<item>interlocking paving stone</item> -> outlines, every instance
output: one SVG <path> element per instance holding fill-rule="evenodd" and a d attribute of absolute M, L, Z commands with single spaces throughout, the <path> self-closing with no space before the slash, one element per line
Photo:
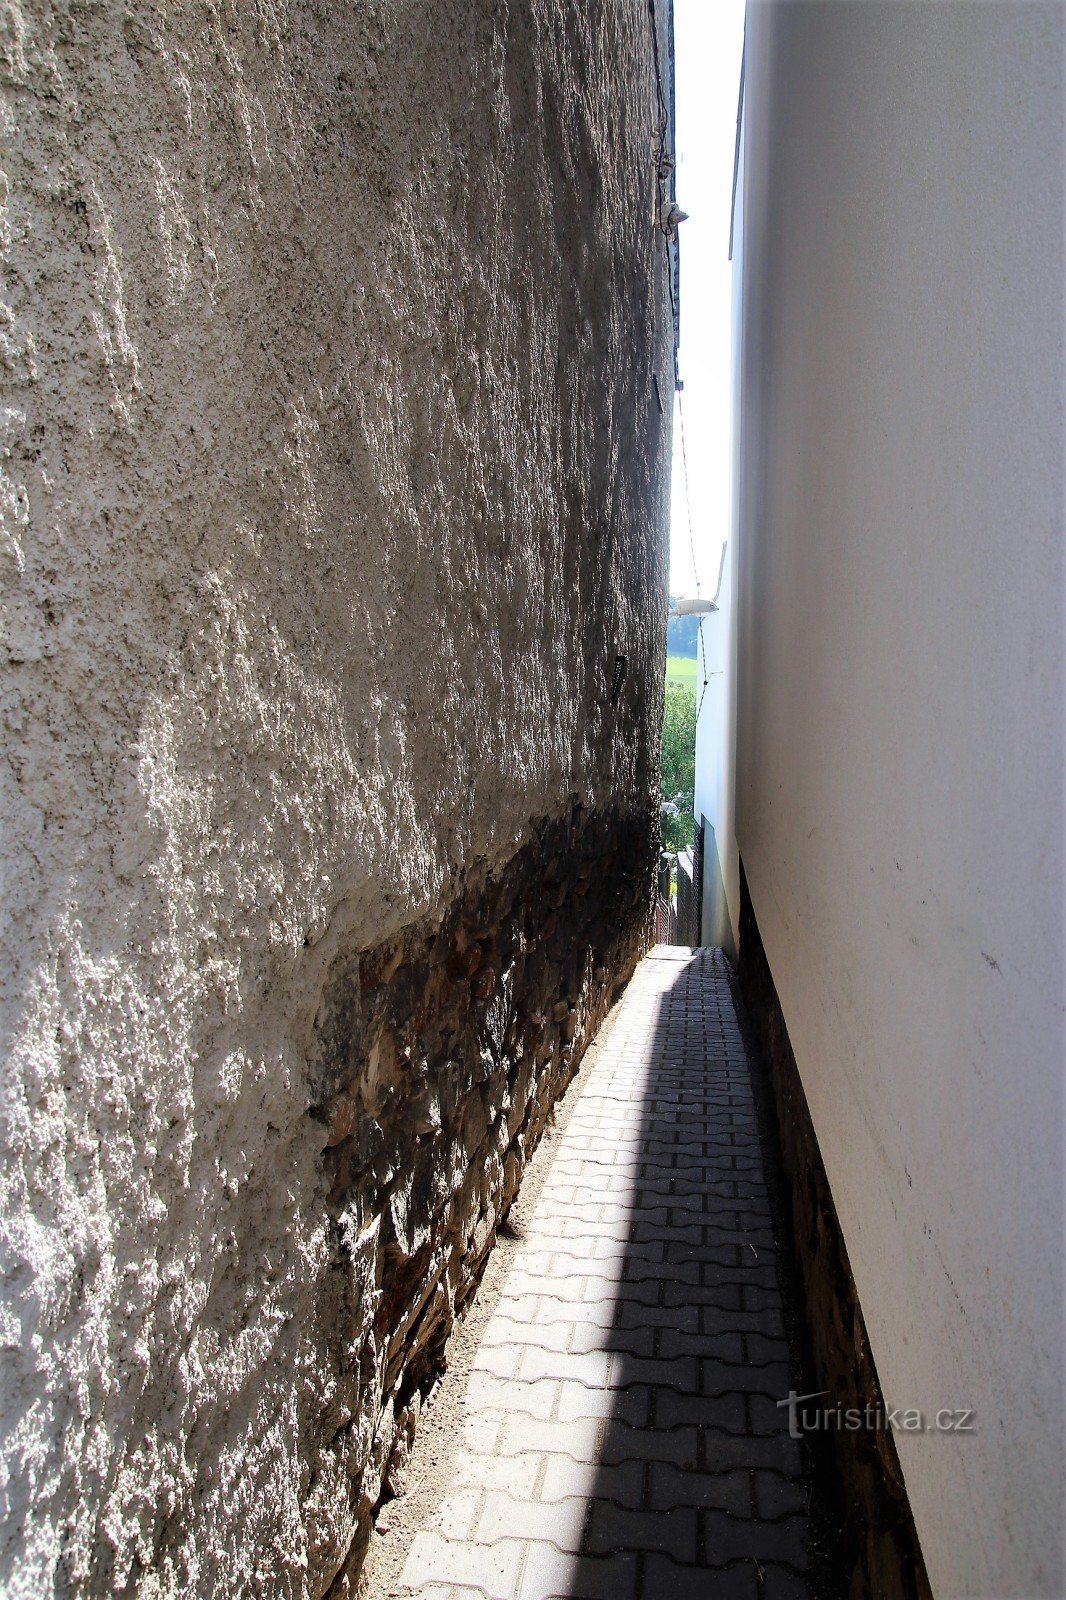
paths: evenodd
<path fill-rule="evenodd" d="M 804 1579 L 787 1567 L 781 1567 L 774 1565 L 766 1565 L 763 1570 L 763 1592 L 764 1600 L 808 1600 L 810 1591 Z"/>
<path fill-rule="evenodd" d="M 568 1456 L 550 1455 L 541 1458 L 540 1499 L 544 1501 L 556 1501 L 579 1495 L 587 1504 L 595 1497 L 611 1500 L 620 1506 L 638 1509 L 642 1507 L 645 1497 L 646 1464 L 642 1461 L 631 1460 L 612 1465 L 597 1462 L 579 1463 Z"/>
<path fill-rule="evenodd" d="M 516 1499 L 496 1491 L 486 1496 L 476 1526 L 476 1538 L 487 1543 L 515 1537 L 525 1540 L 549 1538 L 558 1550 L 574 1555 L 615 1553 L 615 1545 L 608 1549 L 594 1550 L 588 1547 L 585 1538 L 585 1529 L 591 1505 L 585 1496 L 568 1497 L 551 1503 L 548 1515 L 542 1501 Z"/>
<path fill-rule="evenodd" d="M 807 1600 L 808 1487 L 799 1447 L 787 1434 L 787 1412 L 776 1404 L 792 1386 L 771 1213 L 746 1054 L 722 955 L 659 949 L 639 966 L 588 1075 L 480 1346 L 465 1395 L 461 1445 L 451 1464 L 454 1481 L 429 1526 L 415 1537 L 402 1575 L 401 1592 L 430 1600 L 670 1600 Z"/>
<path fill-rule="evenodd" d="M 490 1546 L 469 1540 L 451 1541 L 434 1531 L 425 1530 L 416 1535 L 401 1578 L 404 1587 L 424 1593 L 429 1586 L 447 1583 L 471 1586 L 481 1590 L 493 1600 L 512 1600 L 522 1572 L 523 1547 L 518 1541 L 503 1542 Z"/>
<path fill-rule="evenodd" d="M 598 1600 L 637 1600 L 638 1557 L 634 1552 L 607 1557 L 575 1557 L 560 1551 L 552 1543 L 528 1543 L 524 1553 L 524 1564 L 516 1600 Z"/>
<path fill-rule="evenodd" d="M 734 1516 L 745 1518 L 752 1514 L 752 1491 L 751 1474 L 743 1469 L 720 1473 L 706 1473 L 680 1470 L 670 1463 L 656 1463 L 651 1468 L 648 1500 L 652 1510 L 666 1510 L 679 1503 L 724 1511 Z"/>
<path fill-rule="evenodd" d="M 806 1565 L 806 1525 L 803 1516 L 774 1521 L 756 1520 L 742 1521 L 713 1510 L 702 1512 L 704 1543 L 708 1563 L 726 1565 L 735 1560 L 751 1556 L 761 1561 L 774 1560 L 787 1563 L 801 1571 Z"/>
<path fill-rule="evenodd" d="M 757 1600 L 757 1570 L 754 1564 L 744 1563 L 730 1569 L 710 1572 L 705 1566 L 680 1567 L 661 1556 L 650 1556 L 645 1561 L 642 1593 L 645 1600 L 695 1600 Z"/>

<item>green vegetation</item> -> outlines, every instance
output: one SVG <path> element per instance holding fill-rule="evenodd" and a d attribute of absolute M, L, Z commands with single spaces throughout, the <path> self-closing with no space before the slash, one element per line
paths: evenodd
<path fill-rule="evenodd" d="M 663 816 L 663 846 L 675 850 L 688 848 L 693 840 L 694 757 L 696 710 L 695 673 L 689 675 L 688 681 L 672 681 L 668 671 L 665 693 L 662 744 L 662 792 L 664 800 L 678 804 L 679 816 Z"/>
<path fill-rule="evenodd" d="M 694 686 L 696 682 L 697 668 L 697 660 L 693 657 L 671 655 L 667 657 L 666 668 L 666 683 L 679 682 Z"/>
<path fill-rule="evenodd" d="M 699 617 L 693 614 L 682 616 L 671 614 L 668 619 L 667 640 L 667 650 L 669 655 L 696 657 L 698 650 Z"/>

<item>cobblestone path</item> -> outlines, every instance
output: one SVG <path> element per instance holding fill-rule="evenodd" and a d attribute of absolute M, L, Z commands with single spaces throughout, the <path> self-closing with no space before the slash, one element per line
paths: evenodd
<path fill-rule="evenodd" d="M 722 956 L 660 946 L 639 966 L 604 1046 L 589 1073 L 475 1361 L 466 1396 L 454 1486 L 410 1548 L 398 1593 L 434 1600 L 489 1596 L 496 1600 L 689 1600 L 798 1600 L 806 1595 L 808 1480 L 779 1401 L 792 1387 L 769 1203 L 747 1060 Z"/>

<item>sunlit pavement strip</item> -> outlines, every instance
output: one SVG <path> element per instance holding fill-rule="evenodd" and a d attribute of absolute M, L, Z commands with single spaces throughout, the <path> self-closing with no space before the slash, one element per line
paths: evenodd
<path fill-rule="evenodd" d="M 776 1405 L 791 1387 L 773 1237 L 745 1051 L 721 955 L 660 946 L 640 965 L 580 1096 L 478 1354 L 468 1386 L 455 1486 L 409 1551 L 399 1592 L 436 1600 L 478 1595 L 500 1600 L 656 1600 L 805 1598 L 806 1495 L 798 1446 L 788 1438 L 786 1412 Z"/>

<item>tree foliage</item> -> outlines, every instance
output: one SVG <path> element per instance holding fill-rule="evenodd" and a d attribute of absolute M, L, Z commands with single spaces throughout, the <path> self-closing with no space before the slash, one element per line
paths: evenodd
<path fill-rule="evenodd" d="M 667 654 L 695 658 L 698 653 L 698 640 L 700 617 L 694 614 L 679 616 L 672 614 L 668 619 L 667 642 Z"/>
<path fill-rule="evenodd" d="M 662 792 L 664 800 L 675 802 L 680 810 L 677 817 L 663 816 L 663 846 L 673 850 L 689 848 L 693 838 L 694 775 L 696 705 L 695 689 L 679 683 L 667 683 L 665 691 L 662 744 Z"/>

